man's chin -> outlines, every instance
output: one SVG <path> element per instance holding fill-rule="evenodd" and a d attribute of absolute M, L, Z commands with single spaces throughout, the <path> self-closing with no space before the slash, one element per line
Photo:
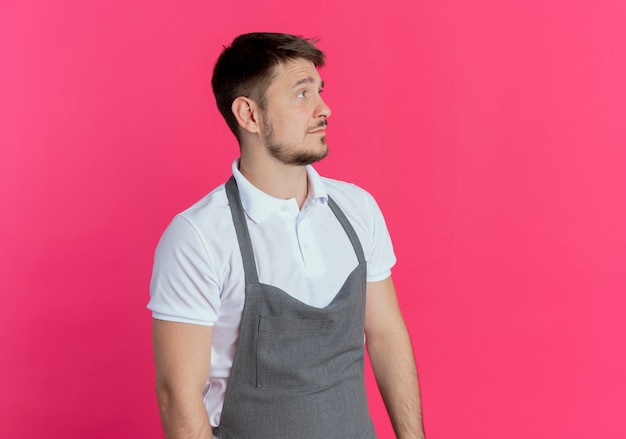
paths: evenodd
<path fill-rule="evenodd" d="M 320 151 L 320 152 L 310 164 L 318 162 L 322 160 L 327 157 L 328 153 L 329 153 L 329 149 L 326 143 L 325 142 L 325 138 L 321 140 L 323 140 L 323 150 Z"/>
<path fill-rule="evenodd" d="M 322 160 L 327 156 L 329 151 L 328 147 L 324 144 L 323 150 L 318 151 L 314 152 L 304 153 L 298 155 L 292 158 L 291 162 L 295 165 L 303 166 L 312 164 L 318 162 Z"/>
<path fill-rule="evenodd" d="M 320 139 L 321 143 L 307 151 L 286 151 L 283 145 L 272 144 L 266 141 L 266 147 L 272 156 L 284 164 L 296 166 L 303 166 L 315 163 L 320 161 L 328 155 L 329 149 L 325 141 L 325 136 Z"/>

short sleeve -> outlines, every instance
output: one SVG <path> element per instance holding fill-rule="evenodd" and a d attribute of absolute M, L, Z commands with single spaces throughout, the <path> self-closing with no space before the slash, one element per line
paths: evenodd
<path fill-rule="evenodd" d="M 178 214 L 167 228 L 159 241 L 155 254 L 153 270 L 150 285 L 150 299 L 148 306 L 154 318 L 163 320 L 212 326 L 217 319 L 220 303 L 219 284 L 205 244 L 194 226 L 185 218 Z"/>

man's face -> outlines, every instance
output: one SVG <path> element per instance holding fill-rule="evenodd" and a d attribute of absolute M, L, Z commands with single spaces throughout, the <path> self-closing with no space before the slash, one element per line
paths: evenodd
<path fill-rule="evenodd" d="M 328 148 L 326 142 L 326 120 L 330 115 L 330 108 L 325 104 L 320 95 L 323 87 L 323 83 L 314 64 L 303 59 L 286 62 L 275 67 L 273 80 L 266 92 L 266 105 L 262 115 L 262 134 L 265 145 L 271 155 L 283 163 L 293 165 L 306 165 L 323 159 L 328 154 Z"/>

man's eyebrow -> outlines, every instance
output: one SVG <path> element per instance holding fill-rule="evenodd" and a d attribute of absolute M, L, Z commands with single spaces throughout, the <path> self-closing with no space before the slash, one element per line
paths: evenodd
<path fill-rule="evenodd" d="M 301 79 L 294 84 L 294 88 L 295 88 L 303 84 L 307 84 L 314 83 L 316 82 L 314 78 L 312 77 L 307 77 L 302 79 Z M 324 88 L 324 82 L 323 79 L 320 83 L 320 88 Z"/>

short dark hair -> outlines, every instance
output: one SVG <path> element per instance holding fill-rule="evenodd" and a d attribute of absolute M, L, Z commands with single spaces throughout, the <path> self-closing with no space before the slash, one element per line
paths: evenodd
<path fill-rule="evenodd" d="M 224 48 L 215 65 L 212 80 L 212 86 L 218 108 L 232 132 L 239 140 L 239 127 L 231 108 L 233 102 L 237 97 L 244 96 L 253 100 L 263 108 L 265 104 L 265 93 L 271 82 L 276 65 L 292 60 L 304 59 L 312 62 L 317 68 L 324 65 L 325 57 L 324 53 L 313 45 L 318 41 L 288 34 L 259 32 L 243 34 L 235 38 L 230 46 Z"/>

